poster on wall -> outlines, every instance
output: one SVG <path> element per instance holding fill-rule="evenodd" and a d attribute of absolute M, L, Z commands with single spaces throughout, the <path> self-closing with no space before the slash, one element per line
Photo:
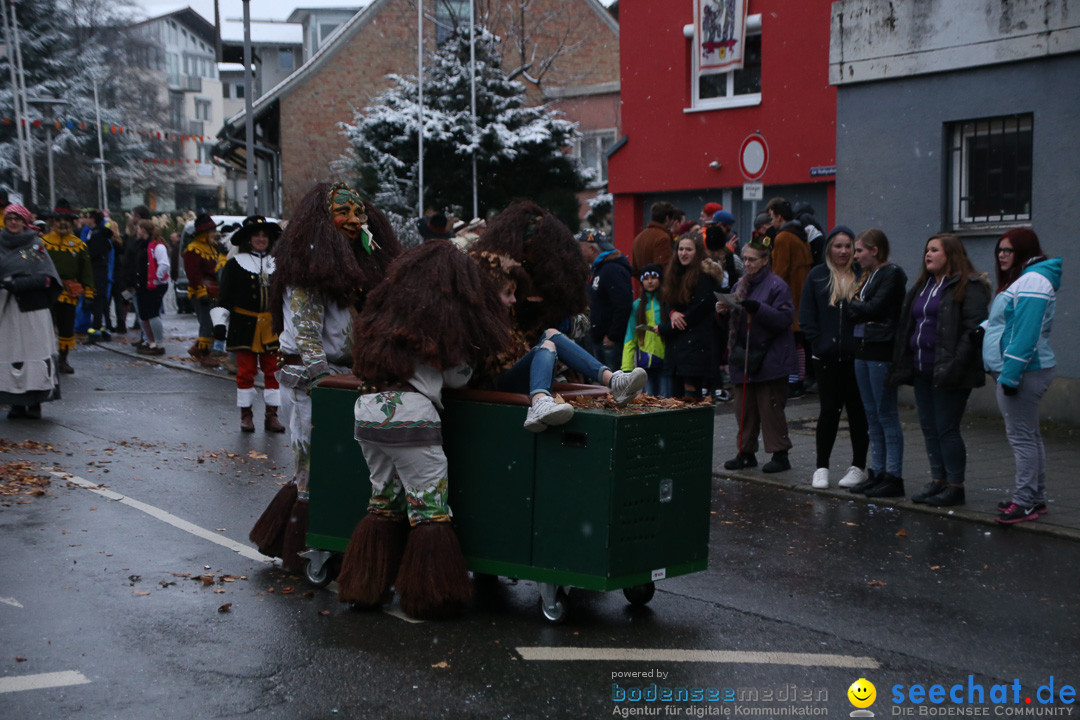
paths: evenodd
<path fill-rule="evenodd" d="M 695 12 L 697 53 L 699 73 L 704 74 L 727 72 L 742 68 L 744 59 L 745 33 L 747 10 L 747 0 L 695 0 Z"/>

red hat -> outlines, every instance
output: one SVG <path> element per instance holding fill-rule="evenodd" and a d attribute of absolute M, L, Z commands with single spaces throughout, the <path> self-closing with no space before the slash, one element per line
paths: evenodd
<path fill-rule="evenodd" d="M 713 202 L 709 202 L 705 204 L 703 212 L 710 218 L 717 212 L 723 209 L 722 205 L 719 203 Z"/>

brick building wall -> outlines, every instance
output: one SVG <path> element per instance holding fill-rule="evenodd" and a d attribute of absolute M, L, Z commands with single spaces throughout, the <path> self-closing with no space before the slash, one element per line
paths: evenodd
<path fill-rule="evenodd" d="M 335 41 L 327 61 L 303 74 L 303 81 L 295 84 L 280 97 L 282 196 L 286 216 L 313 183 L 334 178 L 331 165 L 345 153 L 348 145 L 339 128 L 341 122 L 353 122 L 353 111 L 367 105 L 370 99 L 389 86 L 386 74 L 415 74 L 417 57 L 416 4 L 410 0 L 377 0 L 364 11 L 360 23 Z M 582 0 L 544 0 L 529 10 L 535 14 L 557 12 L 559 22 L 548 22 L 540 32 L 528 31 L 538 46 L 536 56 L 541 57 L 562 38 L 567 27 L 573 32 L 566 42 L 574 46 L 543 76 L 543 85 L 559 87 L 598 84 L 619 80 L 617 32 Z M 504 65 L 509 71 L 520 64 L 503 19 L 493 13 L 492 31 L 503 38 Z M 433 48 L 435 34 L 432 20 L 427 20 L 424 33 L 428 51 Z M 529 96 L 539 102 L 540 95 L 533 87 Z"/>

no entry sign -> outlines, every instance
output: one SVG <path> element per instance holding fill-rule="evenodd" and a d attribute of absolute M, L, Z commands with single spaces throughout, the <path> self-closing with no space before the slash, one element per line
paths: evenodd
<path fill-rule="evenodd" d="M 768 147 L 763 137 L 758 132 L 746 137 L 741 146 L 739 156 L 740 169 L 746 180 L 755 181 L 764 175 L 768 163 Z"/>

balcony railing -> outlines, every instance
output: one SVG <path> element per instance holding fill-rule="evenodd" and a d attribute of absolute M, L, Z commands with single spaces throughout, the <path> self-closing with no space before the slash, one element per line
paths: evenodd
<path fill-rule="evenodd" d="M 173 74 L 168 75 L 168 85 L 170 90 L 186 92 L 202 92 L 202 77 Z"/>
<path fill-rule="evenodd" d="M 188 128 L 187 133 L 194 135 L 205 135 L 204 128 L 205 123 L 202 121 L 188 121 Z"/>

